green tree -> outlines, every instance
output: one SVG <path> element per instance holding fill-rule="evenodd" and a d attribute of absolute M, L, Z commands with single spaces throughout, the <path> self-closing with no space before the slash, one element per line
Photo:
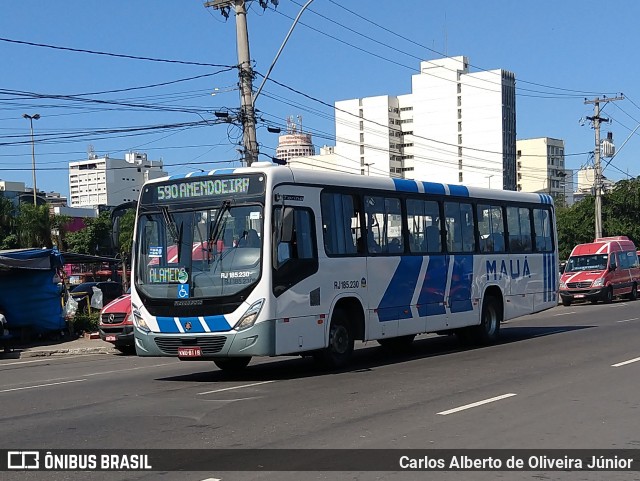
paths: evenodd
<path fill-rule="evenodd" d="M 118 218 L 118 231 L 117 248 L 119 255 L 122 260 L 123 284 L 123 288 L 126 290 L 129 284 L 129 279 L 126 271 L 131 268 L 131 256 L 135 218 L 135 209 L 128 209 Z"/>
<path fill-rule="evenodd" d="M 556 211 L 557 215 L 558 245 L 560 259 L 567 259 L 574 246 L 581 243 L 591 242 L 594 237 L 594 198 L 589 196 L 569 207 L 558 207 Z"/>
<path fill-rule="evenodd" d="M 16 231 L 17 217 L 17 210 L 12 202 L 4 196 L 4 192 L 0 196 L 0 249 L 10 249 L 19 247 Z"/>
<path fill-rule="evenodd" d="M 611 192 L 603 196 L 603 235 L 607 236 L 626 235 L 638 245 L 640 241 L 640 178 L 618 181 Z"/>
<path fill-rule="evenodd" d="M 66 234 L 66 242 L 69 250 L 76 253 L 95 255 L 104 255 L 111 254 L 111 230 L 112 232 L 110 213 L 104 210 L 97 218 L 89 218 L 85 220 L 85 227 L 76 232 Z"/>
<path fill-rule="evenodd" d="M 26 248 L 51 248 L 53 245 L 51 236 L 52 220 L 49 211 L 49 205 L 35 205 L 28 203 L 24 203 L 20 205 L 16 224 L 17 236 L 19 247 Z"/>

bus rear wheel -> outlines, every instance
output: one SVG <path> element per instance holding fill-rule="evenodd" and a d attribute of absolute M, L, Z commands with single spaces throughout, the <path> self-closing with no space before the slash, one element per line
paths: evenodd
<path fill-rule="evenodd" d="M 499 301 L 494 296 L 487 296 L 483 302 L 480 325 L 463 328 L 456 331 L 457 336 L 462 343 L 468 345 L 487 345 L 495 343 L 499 337 L 500 327 L 503 317 L 502 307 Z"/>
<path fill-rule="evenodd" d="M 244 370 L 248 365 L 251 360 L 251 356 L 247 357 L 231 357 L 227 358 L 215 359 L 214 362 L 219 369 L 226 372 L 238 372 Z"/>
<path fill-rule="evenodd" d="M 339 368 L 345 366 L 350 360 L 352 356 L 354 348 L 354 340 L 353 333 L 345 312 L 337 307 L 334 311 L 330 327 L 328 347 L 314 354 L 314 359 L 329 368 Z"/>

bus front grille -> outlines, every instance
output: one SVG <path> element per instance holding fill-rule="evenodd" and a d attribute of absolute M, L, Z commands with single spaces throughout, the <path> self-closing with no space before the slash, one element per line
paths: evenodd
<path fill-rule="evenodd" d="M 583 289 L 591 287 L 592 283 L 591 281 L 585 281 L 581 282 L 573 282 L 567 283 L 567 287 L 572 289 L 575 288 Z"/>
<path fill-rule="evenodd" d="M 208 355 L 220 352 L 224 346 L 227 338 L 223 336 L 203 337 L 189 337 L 159 337 L 155 339 L 156 345 L 164 354 L 178 356 L 178 347 L 200 347 L 203 355 Z"/>

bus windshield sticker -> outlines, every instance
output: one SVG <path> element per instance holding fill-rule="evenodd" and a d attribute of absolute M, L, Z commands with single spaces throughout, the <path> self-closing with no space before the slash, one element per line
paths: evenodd
<path fill-rule="evenodd" d="M 153 247 L 151 246 L 150 245 L 149 250 L 148 257 L 153 258 L 161 258 L 162 256 L 162 250 L 163 250 L 162 246 Z"/>
<path fill-rule="evenodd" d="M 161 185 L 157 186 L 157 201 L 163 201 L 184 200 L 193 198 L 210 197 L 233 194 L 248 194 L 250 179 L 247 177 L 237 177 L 239 178 L 193 180 L 195 181 L 168 185 Z"/>
<path fill-rule="evenodd" d="M 259 211 L 251 211 L 249 214 L 249 219 L 252 220 L 259 220 L 261 217 L 261 212 Z"/>
<path fill-rule="evenodd" d="M 188 280 L 188 274 L 184 267 L 149 267 L 149 274 L 148 278 L 150 283 L 176 283 L 185 284 Z"/>
<path fill-rule="evenodd" d="M 180 284 L 177 288 L 177 297 L 181 299 L 189 298 L 189 285 L 187 284 Z"/>
<path fill-rule="evenodd" d="M 220 277 L 223 281 L 224 284 L 249 284 L 254 282 L 254 280 L 251 276 L 252 272 L 250 271 L 233 271 L 231 272 L 221 272 Z"/>

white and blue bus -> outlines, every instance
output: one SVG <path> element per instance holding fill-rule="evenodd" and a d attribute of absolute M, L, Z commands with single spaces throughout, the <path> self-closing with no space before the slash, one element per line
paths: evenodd
<path fill-rule="evenodd" d="M 173 356 L 185 360 L 212 360 L 222 369 L 243 369 L 253 356 L 312 355 L 334 368 L 348 363 L 356 340 L 373 340 L 397 349 L 407 347 L 418 333 L 453 333 L 466 342 L 486 344 L 497 341 L 501 322 L 557 306 L 558 272 L 554 204 L 549 195 L 476 188 L 410 180 L 313 171 L 257 162 L 250 167 L 222 169 L 152 180 L 143 186 L 138 205 L 133 249 L 132 300 L 137 355 L 144 356 Z"/>

